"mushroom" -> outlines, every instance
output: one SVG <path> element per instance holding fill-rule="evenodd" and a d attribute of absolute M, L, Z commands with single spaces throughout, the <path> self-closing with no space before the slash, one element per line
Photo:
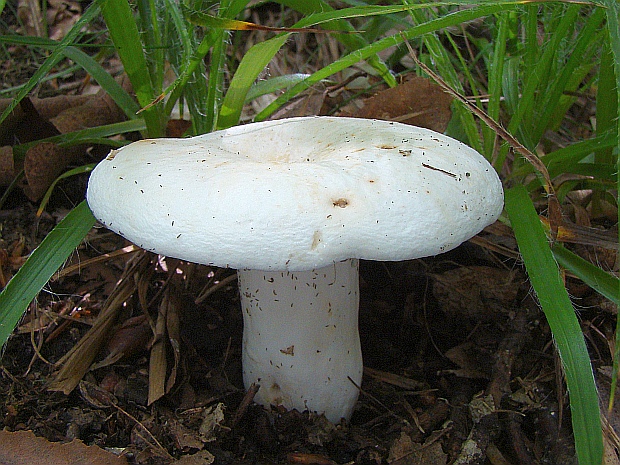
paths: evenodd
<path fill-rule="evenodd" d="M 350 418 L 357 399 L 363 368 L 358 329 L 358 259 L 398 261 L 434 255 L 453 249 L 495 221 L 503 208 L 503 193 L 500 181 L 492 166 L 472 148 L 439 133 L 394 122 L 336 117 L 304 117 L 248 124 L 187 139 L 142 140 L 113 151 L 91 172 L 86 201 L 99 222 L 148 251 L 197 263 L 237 268 L 243 320 L 243 376 L 245 385 L 260 384 L 255 401 L 261 404 L 322 413 L 332 422 Z"/>

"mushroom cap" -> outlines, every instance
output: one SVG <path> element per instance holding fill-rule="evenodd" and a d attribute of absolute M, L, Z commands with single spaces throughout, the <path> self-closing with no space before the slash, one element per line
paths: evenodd
<path fill-rule="evenodd" d="M 322 267 L 347 258 L 378 260 L 403 260 L 433 255 L 453 249 L 495 221 L 503 208 L 503 189 L 494 168 L 479 153 L 460 142 L 433 131 L 393 122 L 339 117 L 301 117 L 243 125 L 191 138 L 142 140 L 113 151 L 91 172 L 86 199 L 96 218 L 103 224 L 146 250 L 198 263 L 245 269 L 302 271 Z"/>

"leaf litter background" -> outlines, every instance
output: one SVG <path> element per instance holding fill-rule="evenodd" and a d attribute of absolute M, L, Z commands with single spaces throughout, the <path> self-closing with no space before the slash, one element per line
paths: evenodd
<path fill-rule="evenodd" d="M 568 402 L 551 337 L 520 264 L 512 232 L 498 223 L 456 250 L 434 258 L 400 263 L 362 262 L 360 329 L 366 370 L 359 404 L 349 425 L 332 425 L 320 417 L 297 412 L 268 412 L 252 404 L 241 381 L 240 350 L 242 323 L 233 271 L 163 259 L 141 251 L 104 229 L 94 228 L 82 246 L 32 306 L 4 352 L 0 366 L 1 417 L 0 463 L 179 464 L 239 463 L 362 464 L 569 464 L 574 459 Z M 36 144 L 24 154 L 14 154 L 12 145 L 122 120 L 122 114 L 88 77 L 78 73 L 42 84 L 38 96 L 25 101 L 0 128 L 0 184 L 6 188 L 23 168 L 25 174 L 0 211 L 0 284 L 4 286 L 29 253 L 66 212 L 83 198 L 88 175 L 75 176 L 60 182 L 46 211 L 37 216 L 38 203 L 53 181 L 67 169 L 98 162 L 109 149 L 95 146 L 64 148 L 51 143 Z M 444 131 L 450 118 L 450 98 L 430 81 L 406 73 L 396 88 L 386 89 L 362 67 L 310 91 L 281 109 L 275 117 L 327 114 L 394 120 Z M 579 305 L 581 322 L 590 347 L 604 406 L 609 387 L 610 344 L 616 310 L 582 283 L 567 277 L 570 294 Z M 338 57 L 338 45 L 327 36 L 297 34 L 269 66 L 266 73 L 312 72 L 310 56 L 327 62 Z M 10 51 L 15 60 L 2 65 L 2 80 L 8 86 L 23 82 L 38 60 L 17 47 Z M 79 3 L 49 1 L 50 35 L 58 34 L 80 14 Z M 575 251 L 613 270 L 617 252 L 610 247 L 576 246 Z M 606 426 L 607 464 L 617 464 L 619 416 L 616 408 Z M 36 2 L 19 2 L 23 33 L 39 35 Z M 253 22 L 276 25 L 277 12 L 266 8 L 254 12 Z M 586 97 L 574 108 L 575 118 L 588 119 L 594 110 Z M 264 96 L 247 108 L 246 121 L 274 96 Z M 180 120 L 169 123 L 169 135 L 180 136 L 188 125 Z M 107 58 L 107 67 L 127 87 L 115 58 Z M 247 47 L 263 39 L 265 32 L 248 32 Z"/>

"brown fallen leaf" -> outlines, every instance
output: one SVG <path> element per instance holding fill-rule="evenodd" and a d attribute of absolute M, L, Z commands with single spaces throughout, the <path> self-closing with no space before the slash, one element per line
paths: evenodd
<path fill-rule="evenodd" d="M 49 26 L 49 38 L 53 40 L 61 40 L 78 20 L 80 19 L 82 10 L 81 6 L 79 2 L 68 0 L 48 0 L 48 3 L 46 11 L 47 15 L 47 23 Z"/>
<path fill-rule="evenodd" d="M 169 418 L 167 421 L 165 426 L 167 431 L 175 445 L 175 449 L 186 452 L 195 449 L 201 450 L 204 446 L 204 443 L 201 439 L 200 434 L 196 431 L 185 426 L 174 418 Z"/>
<path fill-rule="evenodd" d="M 326 95 L 325 92 L 318 92 L 312 88 L 311 90 L 297 98 L 290 101 L 277 110 L 269 119 L 279 119 L 305 116 L 320 115 Z"/>
<path fill-rule="evenodd" d="M 516 272 L 502 269 L 482 266 L 475 266 L 467 267 L 463 266 L 440 274 L 432 274 L 433 280 L 433 294 L 439 302 L 443 311 L 457 318 L 472 318 L 482 321 L 494 320 L 498 314 L 506 314 L 511 311 L 519 289 Z"/>
<path fill-rule="evenodd" d="M 380 381 L 403 389 L 417 391 L 430 389 L 429 385 L 424 382 L 387 372 L 382 371 L 364 366 L 364 375 Z"/>
<path fill-rule="evenodd" d="M 9 146 L 31 142 L 60 134 L 60 132 L 50 120 L 60 112 L 79 101 L 85 102 L 84 99 L 75 100 L 51 98 L 49 99 L 36 99 L 24 98 L 19 104 L 0 125 L 0 144 L 4 146 Z M 11 102 L 9 99 L 0 99 L 0 110 L 4 112 Z M 60 105 L 66 105 L 61 109 Z"/>
<path fill-rule="evenodd" d="M 95 95 L 72 97 L 67 96 L 47 99 L 23 99 L 19 105 L 0 126 L 0 145 L 5 146 L 35 141 L 48 137 L 121 121 L 125 119 L 125 115 L 102 89 Z M 51 184 L 65 169 L 67 165 L 75 161 L 85 150 L 87 146 L 80 146 L 65 148 L 47 142 L 30 148 L 26 154 L 23 163 L 25 178 L 24 192 L 33 201 L 39 200 Z M 7 185 L 23 167 L 20 163 L 14 164 L 13 155 L 10 148 L 3 147 L 0 156 L 0 185 Z M 131 91 L 129 81 L 124 76 L 120 83 L 126 90 Z M 0 110 L 11 103 L 7 100 L 0 100 Z"/>
<path fill-rule="evenodd" d="M 40 3 L 36 0 L 19 0 L 18 2 L 17 9 L 18 17 L 24 33 L 31 36 L 43 37 L 45 30 Z"/>
<path fill-rule="evenodd" d="M 401 436 L 395 440 L 390 449 L 387 463 L 391 465 L 444 465 L 447 461 L 447 455 L 442 451 L 441 442 L 428 440 L 428 444 L 418 444 L 413 442 L 410 436 L 401 431 Z"/>
<path fill-rule="evenodd" d="M 8 146 L 0 147 L 0 186 L 8 186 L 12 182 L 16 175 L 15 169 L 13 152 L 12 147 Z"/>
<path fill-rule="evenodd" d="M 106 344 L 107 351 L 108 353 L 104 359 L 91 365 L 91 370 L 97 369 L 111 365 L 123 358 L 132 357 L 142 352 L 147 350 L 147 345 L 154 335 L 145 315 L 140 315 L 135 317 L 130 318 L 123 322 L 121 326 L 116 329 Z"/>
<path fill-rule="evenodd" d="M 33 201 L 39 200 L 44 194 L 53 182 L 62 172 L 64 168 L 76 160 L 82 152 L 84 148 L 78 147 L 63 148 L 52 142 L 44 142 L 36 145 L 27 151 L 24 163 L 24 171 L 27 183 L 23 188 L 24 193 Z"/>
<path fill-rule="evenodd" d="M 140 254 L 131 257 L 119 282 L 106 301 L 93 325 L 89 330 L 58 363 L 60 367 L 48 389 L 52 391 L 61 391 L 68 395 L 78 384 L 86 372 L 90 369 L 91 365 L 114 325 L 123 305 L 137 289 L 141 282 L 148 281 L 151 277 L 149 271 L 153 269 L 151 265 L 152 255 L 142 251 Z M 129 277 L 136 277 L 135 281 Z"/>
<path fill-rule="evenodd" d="M 400 122 L 430 129 L 444 133 L 451 118 L 451 108 L 452 97 L 446 93 L 437 85 L 428 79 L 417 76 L 408 76 L 404 82 L 395 87 L 383 90 L 363 101 L 363 107 L 356 111 L 341 112 L 340 116 L 350 116 L 360 118 L 372 118 Z"/>
<path fill-rule="evenodd" d="M 203 419 L 199 429 L 200 437 L 203 442 L 212 442 L 216 440 L 220 431 L 224 428 L 225 414 L 225 406 L 221 402 L 204 409 Z"/>
<path fill-rule="evenodd" d="M 457 377 L 473 379 L 488 379 L 491 375 L 484 369 L 489 367 L 484 353 L 480 348 L 470 341 L 467 341 L 457 346 L 448 349 L 444 354 L 447 358 L 459 367 L 458 369 L 442 370 L 441 374 L 451 374 Z"/>
<path fill-rule="evenodd" d="M 611 407 L 609 403 L 611 390 L 612 374 L 612 366 L 604 366 L 595 371 L 595 376 L 601 407 L 601 417 L 603 428 L 604 444 L 605 448 L 604 465 L 616 465 L 620 464 L 620 403 L 617 396 Z"/>
<path fill-rule="evenodd" d="M 32 431 L 20 431 L 14 432 L 0 431 L 0 464 L 23 465 L 49 464 L 58 465 L 118 465 L 127 464 L 126 458 L 115 455 L 96 446 L 88 446 L 79 440 L 74 440 L 68 443 L 53 443 L 42 437 L 36 437 Z"/>
<path fill-rule="evenodd" d="M 191 455 L 185 455 L 173 463 L 176 465 L 210 465 L 215 462 L 215 458 L 208 450 L 203 450 Z"/>
<path fill-rule="evenodd" d="M 11 145 L 13 142 L 1 138 L 11 135 L 15 132 L 16 125 L 23 124 L 23 133 L 26 134 L 28 129 L 32 130 L 31 122 L 27 120 L 27 116 L 24 111 L 22 103 L 27 102 L 31 103 L 35 110 L 37 115 L 46 120 L 53 118 L 66 109 L 82 105 L 92 98 L 92 95 L 83 94 L 85 95 L 62 95 L 44 98 L 30 97 L 25 98 L 9 115 L 0 125 L 0 142 L 3 145 Z M 11 98 L 4 98 L 0 100 L 0 112 L 4 112 L 13 101 Z M 22 140 L 23 134 L 20 138 Z"/>
<path fill-rule="evenodd" d="M 287 461 L 289 464 L 312 465 L 335 465 L 336 463 L 327 457 L 319 454 L 301 453 L 289 453 L 287 456 Z"/>
<path fill-rule="evenodd" d="M 33 202 L 40 199 L 55 179 L 86 150 L 86 146 L 61 147 L 51 143 L 46 142 L 36 145 L 27 151 L 24 162 L 24 170 L 27 183 L 23 188 L 24 192 Z M 102 89 L 82 105 L 65 110 L 49 120 L 60 133 L 64 134 L 82 129 L 105 125 L 125 120 L 125 115 L 108 94 Z M 129 82 L 128 78 L 123 78 L 121 83 L 125 89 L 129 90 Z"/>

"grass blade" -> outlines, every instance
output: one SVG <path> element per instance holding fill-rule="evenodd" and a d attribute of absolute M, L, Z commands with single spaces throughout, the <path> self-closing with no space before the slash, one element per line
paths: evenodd
<path fill-rule="evenodd" d="M 84 201 L 76 207 L 49 233 L 38 247 L 33 251 L 24 264 L 9 282 L 0 294 L 0 345 L 4 345 L 30 303 L 58 269 L 63 265 L 66 260 L 74 251 L 95 223 L 95 219 Z"/>
<path fill-rule="evenodd" d="M 577 455 L 580 465 L 597 465 L 602 463 L 603 445 L 598 398 L 589 356 L 581 330 L 571 302 L 554 259 L 541 223 L 526 190 L 522 185 L 506 191 L 505 204 L 529 277 L 553 334 L 558 352 L 563 365 L 570 399 L 572 421 Z"/>
<path fill-rule="evenodd" d="M 36 214 L 37 218 L 41 216 L 47 205 L 56 186 L 61 180 L 66 179 L 70 177 L 75 176 L 80 174 L 89 173 L 93 170 L 96 164 L 89 164 L 77 167 L 67 171 L 58 176 L 52 183 L 42 198 L 39 204 Z"/>
<path fill-rule="evenodd" d="M 16 108 L 19 103 L 32 89 L 36 87 L 52 68 L 61 60 L 64 55 L 64 49 L 74 43 L 77 37 L 81 34 L 81 30 L 95 18 L 99 13 L 99 8 L 97 3 L 92 3 L 84 13 L 45 61 L 22 88 L 19 91 L 11 103 L 0 116 L 0 123 L 5 120 L 8 115 Z"/>
<path fill-rule="evenodd" d="M 536 122 L 535 113 L 537 109 L 537 99 L 541 90 L 548 88 L 548 81 L 551 77 L 556 57 L 556 51 L 560 49 L 560 42 L 565 39 L 577 18 L 580 10 L 579 5 L 568 5 L 561 15 L 557 26 L 550 37 L 550 41 L 537 59 L 537 62 L 527 75 L 517 111 L 512 117 L 507 128 L 510 133 L 520 135 L 519 139 L 527 148 L 532 149 L 536 142 L 533 138 L 532 125 Z M 530 53 L 535 54 L 539 48 L 536 44 L 532 43 L 535 51 Z"/>
<path fill-rule="evenodd" d="M 261 96 L 279 91 L 283 89 L 289 88 L 297 84 L 310 76 L 309 74 L 300 73 L 277 76 L 254 82 L 246 95 L 245 102 L 247 103 Z"/>
<path fill-rule="evenodd" d="M 307 16 L 323 13 L 331 13 L 340 14 L 341 10 L 334 10 L 328 3 L 321 0 L 278 0 L 279 3 L 295 10 Z M 397 84 L 395 79 L 386 65 L 376 54 L 367 57 L 366 62 L 373 67 L 389 86 L 393 88 Z M 340 34 L 333 36 L 351 52 L 369 45 L 365 38 L 359 34 Z M 330 20 L 324 24 L 327 29 L 348 32 L 356 32 L 355 28 L 347 21 L 343 17 Z"/>
<path fill-rule="evenodd" d="M 65 56 L 81 66 L 85 71 L 89 73 L 108 94 L 125 114 L 130 119 L 136 119 L 140 108 L 134 100 L 121 86 L 100 64 L 87 54 L 75 47 L 68 47 L 62 51 Z"/>
<path fill-rule="evenodd" d="M 279 35 L 263 42 L 259 42 L 248 50 L 240 63 L 227 91 L 222 103 L 218 120 L 217 129 L 224 129 L 238 124 L 239 119 L 246 99 L 246 95 L 258 76 L 263 70 L 278 51 L 285 43 L 289 36 L 289 33 Z"/>
<path fill-rule="evenodd" d="M 616 96 L 615 100 L 616 104 L 620 102 L 620 4 L 615 0 L 603 0 L 602 3 L 606 7 L 607 21 L 607 28 L 609 32 L 609 41 L 611 52 L 613 59 L 613 67 L 615 75 L 615 80 Z M 618 380 L 618 375 L 620 360 L 620 317 L 617 321 L 615 340 L 615 351 L 613 359 L 613 364 L 612 383 L 609 408 L 611 410 L 615 395 L 616 388 Z M 618 115 L 616 115 L 616 145 L 620 150 L 620 124 L 617 124 Z M 620 192 L 620 175 L 617 179 L 616 200 L 619 215 L 620 213 L 620 203 L 618 200 L 618 192 Z M 620 156 L 616 155 L 616 173 L 620 168 Z"/>
<path fill-rule="evenodd" d="M 132 132 L 143 131 L 147 129 L 143 119 L 132 120 L 84 129 L 31 142 L 13 146 L 14 155 L 15 161 L 20 161 L 24 159 L 25 152 L 30 148 L 41 142 L 51 142 L 63 147 L 70 147 L 79 144 L 87 144 L 91 143 L 95 144 L 108 145 L 114 147 L 119 147 L 126 144 L 126 142 L 110 139 L 106 139 L 112 136 Z"/>
<path fill-rule="evenodd" d="M 153 83 L 147 63 L 140 35 L 131 8 L 126 0 L 101 0 L 101 8 L 108 30 L 124 68 L 130 80 L 139 103 L 144 108 L 155 99 Z M 147 124 L 149 137 L 160 137 L 164 135 L 164 125 L 160 113 L 157 108 L 151 107 L 141 112 Z"/>
<path fill-rule="evenodd" d="M 410 28 L 400 33 L 384 38 L 341 57 L 329 65 L 315 72 L 309 77 L 282 94 L 255 117 L 255 121 L 261 121 L 266 119 L 281 106 L 300 93 L 322 80 L 328 77 L 376 54 L 392 46 L 396 46 L 410 39 L 448 27 L 456 25 L 505 10 L 512 6 L 503 4 L 475 7 L 444 16 Z M 296 26 L 306 26 L 305 21 L 311 24 L 316 24 L 317 18 L 323 19 L 326 14 L 317 14 L 298 22 Z"/>
<path fill-rule="evenodd" d="M 488 86 L 489 101 L 487 111 L 490 117 L 497 121 L 500 121 L 500 107 L 503 78 L 504 64 L 506 61 L 506 46 L 508 35 L 508 29 L 509 13 L 501 13 L 497 15 L 497 35 L 494 41 L 495 45 L 489 65 Z M 483 125 L 481 129 L 484 141 L 484 155 L 488 160 L 492 160 L 498 140 L 494 131 L 489 125 Z M 497 166 L 501 166 L 504 162 L 501 160 L 497 162 Z"/>
<path fill-rule="evenodd" d="M 552 249 L 553 254 L 560 265 L 570 271 L 593 289 L 617 305 L 620 305 L 620 279 L 608 273 L 577 255 L 570 251 L 557 242 Z"/>

